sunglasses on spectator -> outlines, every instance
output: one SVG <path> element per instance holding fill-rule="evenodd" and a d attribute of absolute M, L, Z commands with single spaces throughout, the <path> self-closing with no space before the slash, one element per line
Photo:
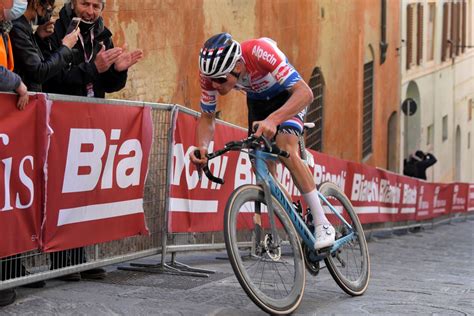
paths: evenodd
<path fill-rule="evenodd" d="M 211 81 L 219 84 L 223 84 L 227 82 L 227 80 L 228 82 L 227 75 L 225 77 L 211 78 L 210 79 Z M 228 74 L 230 74 L 236 78 L 238 79 L 240 75 L 241 74 L 234 71 L 232 71 Z"/>

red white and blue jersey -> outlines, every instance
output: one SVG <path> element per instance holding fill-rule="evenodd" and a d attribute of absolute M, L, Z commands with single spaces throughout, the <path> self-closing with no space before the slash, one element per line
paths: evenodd
<path fill-rule="evenodd" d="M 289 62 L 287 58 L 277 46 L 275 42 L 268 38 L 259 38 L 245 41 L 241 43 L 242 52 L 242 56 L 247 72 L 237 83 L 235 88 L 246 92 L 249 99 L 260 100 L 268 100 L 280 94 L 282 91 L 291 89 L 298 81 L 302 80 L 301 76 Z M 201 86 L 201 108 L 203 112 L 211 113 L 216 110 L 217 100 L 217 92 L 212 86 L 211 80 L 202 75 L 200 76 Z"/>

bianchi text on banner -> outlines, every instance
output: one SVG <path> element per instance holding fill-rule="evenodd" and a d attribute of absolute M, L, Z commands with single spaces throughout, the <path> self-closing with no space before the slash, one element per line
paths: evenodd
<path fill-rule="evenodd" d="M 150 108 L 99 104 L 54 101 L 51 112 L 50 126 L 53 131 L 48 154 L 47 190 L 43 237 L 45 251 L 56 251 L 113 240 L 135 235 L 148 233 L 144 218 L 143 202 L 144 186 L 152 140 L 152 125 Z"/>

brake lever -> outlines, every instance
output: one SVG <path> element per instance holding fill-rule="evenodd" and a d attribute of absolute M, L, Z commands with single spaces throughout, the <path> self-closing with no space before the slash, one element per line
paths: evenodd
<path fill-rule="evenodd" d="M 198 168 L 199 181 L 200 180 L 202 179 L 202 170 L 206 176 L 210 181 L 220 184 L 224 184 L 225 182 L 223 179 L 216 177 L 211 173 L 207 164 L 202 167 L 202 169 Z M 196 157 L 196 158 L 200 159 L 201 157 L 200 151 L 197 148 L 194 152 L 194 154 Z M 215 158 L 210 154 L 207 154 L 206 157 L 209 159 Z M 201 171 L 199 174 L 199 170 L 201 170 Z"/>
<path fill-rule="evenodd" d="M 270 153 L 273 153 L 273 148 L 270 142 L 265 136 L 261 135 L 260 137 L 263 141 L 266 148 Z"/>

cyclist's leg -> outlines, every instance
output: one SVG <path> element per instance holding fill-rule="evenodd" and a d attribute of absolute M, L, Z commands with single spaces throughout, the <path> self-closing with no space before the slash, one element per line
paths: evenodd
<path fill-rule="evenodd" d="M 290 157 L 280 159 L 289 170 L 295 183 L 309 206 L 311 210 L 316 228 L 317 240 L 316 247 L 319 248 L 330 246 L 334 243 L 335 236 L 334 229 L 325 215 L 318 194 L 314 180 L 308 167 L 301 159 L 299 155 L 300 150 L 299 148 L 298 135 L 303 132 L 303 123 L 304 115 L 306 111 L 304 110 L 291 119 L 280 125 L 277 133 L 276 140 L 278 147 L 290 153 Z"/>

